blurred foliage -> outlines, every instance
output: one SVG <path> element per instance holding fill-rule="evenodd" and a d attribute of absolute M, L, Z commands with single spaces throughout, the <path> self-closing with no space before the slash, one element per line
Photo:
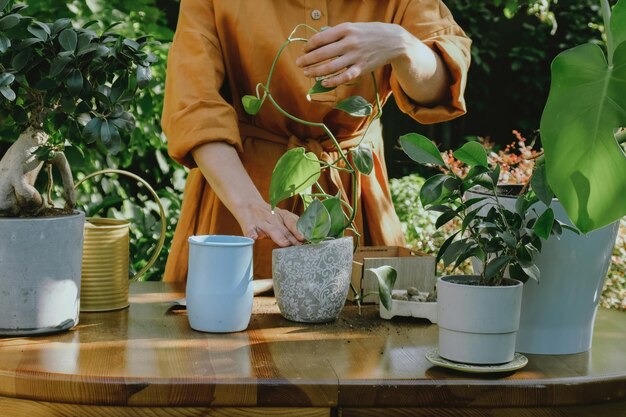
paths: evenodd
<path fill-rule="evenodd" d="M 392 101 L 387 105 L 383 117 L 390 177 L 399 177 L 418 170 L 416 165 L 410 163 L 400 150 L 394 149 L 400 136 L 409 132 L 419 132 L 440 143 L 442 149 L 456 148 L 468 137 L 483 136 L 502 146 L 513 140 L 512 131 L 517 130 L 528 137 L 539 128 L 540 118 L 548 95 L 550 83 L 550 64 L 560 51 L 599 38 L 598 31 L 602 29 L 599 2 L 595 0 L 562 1 L 534 0 L 444 0 L 458 23 L 472 39 L 472 62 L 465 96 L 468 107 L 468 114 L 453 121 L 429 126 L 422 126 L 401 113 Z M 549 18 L 553 15 L 555 20 L 554 25 Z"/>
<path fill-rule="evenodd" d="M 160 126 L 167 53 L 173 34 L 163 11 L 156 5 L 154 0 L 74 0 L 62 3 L 57 0 L 27 0 L 28 13 L 44 21 L 67 17 L 81 25 L 96 18 L 105 26 L 115 22 L 122 22 L 115 30 L 129 37 L 135 37 L 139 34 L 147 33 L 162 44 L 149 47 L 150 51 L 159 58 L 153 69 L 153 78 L 150 84 L 132 105 L 130 111 L 136 118 L 136 126 L 129 141 L 119 154 L 113 156 L 96 150 L 86 153 L 84 157 L 70 148 L 65 151 L 77 179 L 83 178 L 87 174 L 105 168 L 117 168 L 130 171 L 142 177 L 155 188 L 164 206 L 168 225 L 165 247 L 155 265 L 143 278 L 147 280 L 161 279 L 175 225 L 179 215 L 186 171 L 167 156 L 166 141 Z M 160 230 L 159 210 L 146 189 L 126 177 L 102 176 L 87 181 L 78 191 L 78 205 L 84 209 L 88 216 L 97 215 L 131 220 L 131 272 L 135 272 L 145 265 L 158 238 Z M 5 150 L 0 142 L 0 155 Z"/>

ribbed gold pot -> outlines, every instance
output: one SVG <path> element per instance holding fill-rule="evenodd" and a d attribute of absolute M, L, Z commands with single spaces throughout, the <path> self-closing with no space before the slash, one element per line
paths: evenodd
<path fill-rule="evenodd" d="M 164 244 L 166 228 L 165 213 L 161 202 L 156 193 L 146 181 L 136 175 L 126 171 L 114 169 L 105 169 L 88 175 L 76 183 L 75 188 L 92 177 L 103 174 L 119 174 L 133 178 L 147 188 L 157 204 L 160 213 L 161 223 L 160 237 L 147 264 L 131 278 L 129 278 L 130 246 L 130 222 L 126 220 L 106 218 L 88 218 L 85 223 L 80 300 L 80 312 L 87 312 L 111 311 L 125 308 L 129 306 L 128 291 L 129 282 L 139 279 L 156 261 Z"/>
<path fill-rule="evenodd" d="M 106 311 L 121 309 L 129 305 L 128 297 L 129 275 L 129 246 L 130 240 L 129 235 L 130 221 L 106 218 L 88 218 L 85 225 L 81 290 L 80 297 L 80 310 L 85 312 Z"/>

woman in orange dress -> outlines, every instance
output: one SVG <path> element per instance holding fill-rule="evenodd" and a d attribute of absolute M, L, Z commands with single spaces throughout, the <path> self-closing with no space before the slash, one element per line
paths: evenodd
<path fill-rule="evenodd" d="M 368 122 L 366 118 L 354 118 L 333 108 L 336 102 L 357 94 L 374 103 L 375 95 L 370 73 L 374 73 L 382 103 L 393 94 L 401 110 L 422 123 L 433 123 L 457 117 L 466 111 L 463 96 L 470 59 L 470 42 L 442 2 L 438 0 L 283 0 L 182 0 L 177 30 L 168 58 L 163 127 L 168 140 L 170 156 L 191 169 L 187 180 L 181 212 L 165 272 L 165 281 L 186 281 L 188 250 L 187 238 L 192 235 L 209 234 L 245 235 L 255 239 L 254 276 L 260 278 L 271 278 L 271 249 L 300 244 L 303 238 L 295 227 L 300 206 L 296 200 L 283 202 L 273 213 L 268 203 L 269 185 L 272 171 L 279 157 L 292 146 L 303 146 L 325 160 L 335 160 L 336 154 L 321 130 L 289 121 L 268 104 L 255 116 L 246 115 L 241 104 L 241 96 L 254 93 L 256 84 L 266 80 L 273 59 L 279 47 L 298 24 L 304 23 L 321 31 L 317 34 L 307 33 L 308 43 L 292 43 L 278 61 L 272 83 L 272 93 L 281 106 L 297 117 L 326 124 L 347 150 L 353 145 Z M 366 245 L 404 245 L 404 237 L 389 194 L 380 126 L 375 123 L 368 133 L 367 142 L 373 149 L 375 170 L 368 176 L 360 175 L 357 226 Z M 352 196 L 350 180 L 335 174 L 322 180 L 327 192 Z M 308 102 L 305 97 L 317 77 L 325 77 L 324 86 L 337 88 L 327 93 L 315 95 Z"/>

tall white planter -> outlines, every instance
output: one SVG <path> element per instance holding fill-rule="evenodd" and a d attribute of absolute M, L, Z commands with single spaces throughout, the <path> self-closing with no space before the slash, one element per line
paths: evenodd
<path fill-rule="evenodd" d="M 517 331 L 519 325 L 522 294 L 522 283 L 508 278 L 506 286 L 491 286 L 469 285 L 463 282 L 477 281 L 478 277 L 470 276 L 444 276 L 437 280 L 439 343 L 439 356 L 452 361 L 480 365 L 506 363 L 512 361 L 514 357 Z"/>
<path fill-rule="evenodd" d="M 0 218 L 0 335 L 10 336 L 43 334 L 66 330 L 76 325 L 79 319 L 79 303 L 82 257 L 84 214 L 77 211 L 74 215 L 42 218 Z"/>
<path fill-rule="evenodd" d="M 619 227 L 619 222 L 581 236 L 564 228 L 560 239 L 553 236 L 543 243 L 542 252 L 536 257 L 536 264 L 540 271 L 540 281 L 529 280 L 524 285 L 520 326 L 517 338 L 517 351 L 536 354 L 568 354 L 584 352 L 591 348 L 594 321 L 604 282 L 610 265 L 612 253 Z M 557 219 L 566 224 L 572 224 L 559 201 L 555 198 L 551 205 Z M 499 197 L 501 203 L 511 210 L 515 208 L 515 197 Z M 537 203 L 537 210 L 540 214 L 547 207 L 542 203 Z M 468 192 L 468 198 L 485 195 Z"/>
<path fill-rule="evenodd" d="M 318 244 L 313 244 L 274 249 L 273 254 L 273 276 L 275 296 L 282 315 L 286 318 L 293 321 L 311 323 L 329 322 L 336 319 L 345 303 L 350 283 L 353 255 L 353 240 L 351 236 L 338 239 L 329 240 Z"/>
<path fill-rule="evenodd" d="M 532 280 L 525 282 L 522 303 L 522 312 L 517 344 L 517 350 L 521 352 L 541 354 L 567 354 L 585 352 L 591 348 L 594 322 L 603 286 L 608 270 L 619 227 L 618 222 L 585 235 L 578 235 L 565 229 L 560 240 L 553 236 L 544 243 L 541 253 L 537 257 L 537 265 L 541 274 L 539 282 Z M 551 204 L 556 218 L 563 222 L 571 224 L 561 204 L 555 201 Z"/>

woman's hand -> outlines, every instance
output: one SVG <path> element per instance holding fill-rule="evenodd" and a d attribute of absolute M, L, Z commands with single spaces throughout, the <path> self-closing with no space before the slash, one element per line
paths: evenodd
<path fill-rule="evenodd" d="M 398 25 L 374 22 L 369 23 L 343 23 L 315 34 L 310 38 L 305 47 L 305 54 L 296 60 L 297 65 L 304 68 L 304 75 L 310 77 L 327 77 L 322 84 L 327 87 L 332 87 L 352 81 L 362 75 L 367 74 L 399 57 L 407 47 L 407 35 L 411 36 L 405 29 Z M 341 73 L 330 76 L 341 71 Z"/>
<path fill-rule="evenodd" d="M 276 208 L 272 211 L 268 203 L 262 203 L 242 209 L 236 216 L 240 224 L 245 235 L 255 240 L 268 238 L 273 240 L 277 244 L 282 247 L 302 244 L 304 237 L 298 230 L 296 226 L 298 220 L 298 216 L 286 210 Z"/>
<path fill-rule="evenodd" d="M 435 103 L 444 97 L 448 83 L 448 77 L 446 69 L 438 55 L 400 25 L 376 22 L 367 23 L 343 23 L 317 33 L 310 38 L 305 47 L 305 54 L 296 60 L 296 64 L 304 69 L 304 76 L 315 78 L 324 78 L 322 85 L 326 87 L 333 87 L 350 82 L 387 64 L 391 64 L 398 80 L 403 89 L 412 99 L 421 104 Z"/>
<path fill-rule="evenodd" d="M 269 204 L 264 201 L 245 169 L 234 147 L 224 142 L 213 142 L 198 146 L 192 151 L 194 159 L 205 177 L 219 198 L 235 217 L 241 227 L 244 234 L 253 239 L 260 239 L 269 238 L 282 247 L 301 244 L 304 238 L 296 227 L 298 216 L 288 211 L 277 208 L 272 212 Z"/>

